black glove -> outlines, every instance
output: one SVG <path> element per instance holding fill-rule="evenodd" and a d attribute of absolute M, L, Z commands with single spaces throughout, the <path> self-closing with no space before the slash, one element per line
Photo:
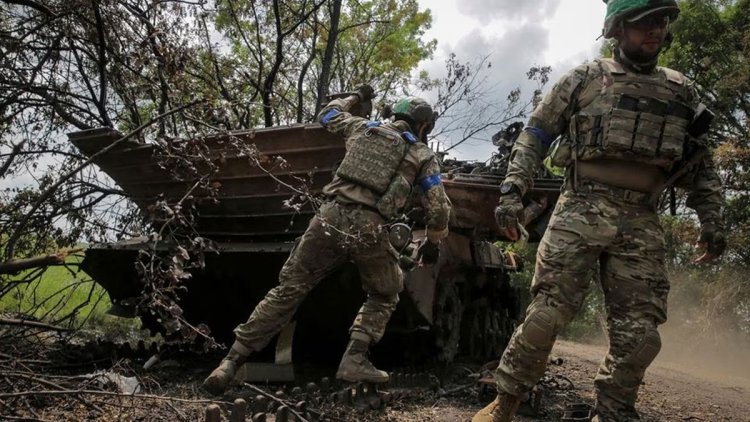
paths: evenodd
<path fill-rule="evenodd" d="M 708 223 L 702 226 L 700 236 L 698 240 L 698 244 L 705 245 L 706 251 L 708 253 L 714 257 L 720 256 L 725 250 L 727 245 L 725 236 L 723 230 L 714 224 Z"/>
<path fill-rule="evenodd" d="M 417 251 L 417 259 L 422 261 L 423 264 L 434 264 L 438 261 L 439 255 L 439 245 L 431 242 L 429 240 L 425 240 L 420 246 Z"/>
<path fill-rule="evenodd" d="M 494 212 L 497 225 L 500 230 L 516 229 L 518 225 L 518 218 L 524 209 L 520 192 L 518 188 L 514 185 L 503 185 L 501 188 L 501 195 L 499 201 L 499 203 Z"/>
<path fill-rule="evenodd" d="M 373 88 L 368 84 L 364 84 L 357 87 L 355 91 L 359 97 L 361 102 L 366 102 L 372 100 L 376 95 Z"/>

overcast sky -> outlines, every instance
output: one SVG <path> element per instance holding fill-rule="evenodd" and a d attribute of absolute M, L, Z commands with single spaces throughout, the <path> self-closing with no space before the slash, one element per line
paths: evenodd
<path fill-rule="evenodd" d="M 545 91 L 561 76 L 573 67 L 598 56 L 602 40 L 597 40 L 601 32 L 606 5 L 600 0 L 420 0 L 421 8 L 429 8 L 432 12 L 433 24 L 425 39 L 437 39 L 438 45 L 433 59 L 422 63 L 421 68 L 429 71 L 433 77 L 439 76 L 444 66 L 444 60 L 451 53 L 456 53 L 460 61 L 468 61 L 489 54 L 492 65 L 490 76 L 499 88 L 498 92 L 506 92 L 518 86 L 533 91 L 533 85 L 524 84 L 526 71 L 533 65 L 552 65 L 553 73 Z M 486 160 L 494 149 L 488 139 L 470 142 L 458 148 L 455 157 Z"/>

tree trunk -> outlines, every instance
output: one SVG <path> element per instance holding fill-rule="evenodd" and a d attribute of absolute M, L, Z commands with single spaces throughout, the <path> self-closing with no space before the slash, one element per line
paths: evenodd
<path fill-rule="evenodd" d="M 338 36 L 338 31 L 342 1 L 340 0 L 333 0 L 332 3 L 330 26 L 327 43 L 323 59 L 317 95 L 315 114 L 317 115 L 321 108 L 324 100 L 328 93 L 328 88 L 335 46 Z"/>

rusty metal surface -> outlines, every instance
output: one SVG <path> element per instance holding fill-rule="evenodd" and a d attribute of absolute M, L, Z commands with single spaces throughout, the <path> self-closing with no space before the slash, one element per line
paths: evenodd
<path fill-rule="evenodd" d="M 259 151 L 263 168 L 252 165 L 246 157 L 238 156 L 227 149 L 228 135 L 216 135 L 203 140 L 209 148 L 212 159 L 221 169 L 211 180 L 220 186 L 218 202 L 202 200 L 200 191 L 195 193 L 199 214 L 197 228 L 200 234 L 217 241 L 244 242 L 277 241 L 289 241 L 303 232 L 314 211 L 312 206 L 303 206 L 297 210 L 286 207 L 285 202 L 295 193 L 283 185 L 300 186 L 304 181 L 310 194 L 318 194 L 331 179 L 334 169 L 345 153 L 343 140 L 316 124 L 256 129 L 231 132 L 239 141 L 253 145 Z M 174 180 L 167 171 L 160 167 L 154 156 L 155 145 L 128 140 L 114 149 L 95 158 L 94 162 L 116 182 L 142 210 L 147 210 L 160 194 L 172 200 L 182 197 L 193 181 Z M 480 228 L 491 237 L 500 235 L 495 226 L 493 211 L 498 199 L 501 177 L 489 175 L 457 174 L 445 176 L 444 185 L 453 205 L 451 227 L 462 229 Z M 84 154 L 91 156 L 116 141 L 121 135 L 112 129 L 95 129 L 67 135 Z M 559 192 L 561 180 L 537 179 L 535 183 L 533 194 L 548 196 L 553 204 Z M 279 166 L 281 159 L 289 165 Z"/>
<path fill-rule="evenodd" d="M 201 191 L 195 193 L 199 215 L 196 228 L 203 236 L 219 241 L 244 242 L 275 241 L 289 241 L 303 232 L 314 209 L 309 205 L 297 210 L 285 206 L 284 202 L 296 193 L 283 185 L 302 186 L 311 194 L 319 194 L 325 184 L 330 181 L 334 169 L 345 153 L 343 139 L 326 131 L 319 125 L 296 125 L 291 126 L 231 132 L 232 136 L 249 145 L 253 144 L 258 149 L 263 169 L 253 165 L 247 157 L 237 156 L 227 146 L 228 134 L 204 139 L 211 152 L 211 160 L 221 168 L 211 180 L 219 185 L 218 202 L 203 200 Z M 118 184 L 144 212 L 161 194 L 168 200 L 182 197 L 194 180 L 174 180 L 167 171 L 160 167 L 155 158 L 155 145 L 128 140 L 112 150 L 95 158 L 94 162 Z M 119 139 L 121 135 L 112 129 L 95 129 L 68 135 L 70 140 L 86 155 L 91 156 Z M 288 164 L 281 167 L 282 160 Z"/>
<path fill-rule="evenodd" d="M 486 231 L 489 238 L 498 238 L 502 235 L 497 229 L 494 217 L 494 211 L 500 196 L 499 187 L 503 179 L 497 176 L 483 175 L 459 174 L 461 175 L 447 175 L 443 182 L 447 194 L 451 200 L 452 210 L 450 224 L 451 228 L 472 229 L 477 228 Z M 555 204 L 563 181 L 559 179 L 534 179 L 534 187 L 529 196 L 545 197 L 545 203 Z"/>

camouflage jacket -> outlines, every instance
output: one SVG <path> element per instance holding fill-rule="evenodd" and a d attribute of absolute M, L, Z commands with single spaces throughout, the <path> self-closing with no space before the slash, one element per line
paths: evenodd
<path fill-rule="evenodd" d="M 615 97 L 612 93 L 613 75 L 604 59 L 595 61 L 578 66 L 561 78 L 532 113 L 526 128 L 515 143 L 505 181 L 516 185 L 523 194 L 532 188 L 533 176 L 540 165 L 554 139 L 561 135 L 569 140 L 574 138 L 570 132 L 579 118 L 583 109 L 599 108 L 604 115 L 614 107 Z M 711 223 L 721 226 L 721 207 L 723 202 L 720 181 L 714 169 L 714 165 L 710 154 L 706 154 L 696 168 L 679 179 L 675 185 L 686 190 L 688 194 L 687 205 L 696 210 L 701 223 Z M 649 74 L 657 79 L 660 75 L 666 87 L 675 78 L 683 83 L 680 102 L 695 110 L 699 102 L 693 86 L 681 73 L 671 70 L 657 67 Z M 705 140 L 687 136 L 680 147 L 680 156 L 666 163 L 660 163 L 664 171 L 664 180 L 669 174 L 678 170 L 681 163 L 686 161 L 686 156 L 698 147 L 704 147 Z M 625 66 L 620 65 L 627 73 L 634 72 Z M 634 165 L 634 172 L 640 167 Z M 572 174 L 568 168 L 565 174 Z M 634 162 L 638 157 L 631 158 Z"/>
<path fill-rule="evenodd" d="M 447 231 L 450 209 L 450 203 L 440 179 L 440 166 L 437 158 L 426 144 L 418 141 L 410 145 L 397 170 L 397 176 L 401 176 L 409 185 L 409 190 L 416 185 L 423 191 L 422 204 L 424 208 L 427 228 L 436 231 Z M 337 99 L 329 103 L 318 115 L 318 120 L 331 132 L 345 136 L 347 152 L 351 149 L 352 142 L 362 141 L 361 136 L 368 128 L 369 120 L 349 114 L 346 110 L 348 106 L 346 99 Z M 381 195 L 368 188 L 334 175 L 333 180 L 323 188 L 324 193 L 340 202 L 361 204 L 376 209 Z M 396 121 L 391 123 L 384 123 L 382 126 L 400 133 L 411 130 L 405 121 Z M 398 200 L 401 209 L 407 204 L 411 191 L 400 194 Z"/>

